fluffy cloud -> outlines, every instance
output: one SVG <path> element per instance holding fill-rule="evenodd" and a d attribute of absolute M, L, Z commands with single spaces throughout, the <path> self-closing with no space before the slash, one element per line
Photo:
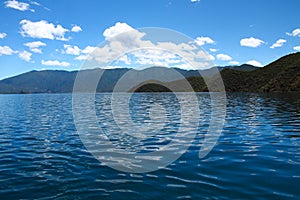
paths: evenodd
<path fill-rule="evenodd" d="M 63 61 L 61 62 L 57 60 L 51 60 L 45 61 L 43 60 L 41 61 L 42 65 L 51 66 L 55 66 L 66 67 L 70 66 L 70 63 Z"/>
<path fill-rule="evenodd" d="M 300 36 L 300 29 L 298 28 L 294 30 L 293 29 L 292 33 L 286 33 L 287 35 L 292 36 Z"/>
<path fill-rule="evenodd" d="M 122 33 L 129 32 L 129 31 L 133 31 L 134 29 L 132 27 L 125 23 L 117 22 L 115 25 L 109 28 L 108 28 L 103 32 L 103 36 L 104 36 L 106 40 L 109 40 L 118 35 Z"/>
<path fill-rule="evenodd" d="M 216 42 L 209 37 L 197 37 L 195 41 L 196 44 L 200 46 L 202 46 L 206 44 L 212 44 Z"/>
<path fill-rule="evenodd" d="M 292 48 L 295 50 L 296 51 L 300 51 L 300 46 L 296 46 Z"/>
<path fill-rule="evenodd" d="M 81 52 L 84 54 L 89 54 L 93 52 L 93 51 L 97 48 L 92 46 L 88 46 L 84 48 Z"/>
<path fill-rule="evenodd" d="M 27 61 L 28 63 L 31 59 L 31 57 L 32 53 L 25 51 L 21 52 L 19 52 L 19 57 L 23 60 Z"/>
<path fill-rule="evenodd" d="M 85 60 L 89 57 L 87 56 L 92 53 L 97 47 L 90 46 L 86 46 L 84 49 L 80 49 L 79 47 L 75 45 L 76 46 L 66 45 L 65 43 L 64 48 L 64 50 L 62 50 L 62 53 L 72 55 L 76 55 L 75 60 Z"/>
<path fill-rule="evenodd" d="M 22 11 L 31 10 L 29 11 L 34 12 L 34 10 L 32 9 L 30 9 L 30 5 L 28 3 L 20 2 L 16 1 L 18 0 L 9 0 L 5 2 L 4 3 L 6 8 L 11 8 Z"/>
<path fill-rule="evenodd" d="M 149 66 L 153 65 L 171 67 L 177 67 L 187 69 L 204 69 L 212 66 L 212 62 L 215 58 L 211 55 L 201 50 L 194 40 L 187 43 L 159 41 L 151 41 L 151 39 L 145 39 L 144 37 L 147 33 L 137 29 L 132 28 L 131 26 L 125 23 L 117 22 L 116 24 L 104 30 L 103 35 L 106 41 L 99 47 L 87 47 L 81 51 L 81 54 L 74 59 L 79 60 L 86 59 L 92 61 L 96 61 L 99 66 L 112 62 L 112 66 L 121 66 L 125 67 L 140 66 Z M 205 43 L 214 43 L 214 41 L 209 38 L 199 37 L 197 41 Z"/>
<path fill-rule="evenodd" d="M 202 60 L 208 61 L 212 61 L 215 60 L 214 56 L 211 55 L 203 51 L 199 51 L 196 55 L 196 57 Z"/>
<path fill-rule="evenodd" d="M 20 22 L 21 26 L 21 32 L 20 32 L 23 37 L 28 36 L 26 37 L 38 38 L 42 38 L 54 40 L 55 39 L 64 41 L 69 40 L 65 38 L 65 33 L 69 31 L 69 30 L 64 28 L 60 25 L 55 25 L 44 20 L 39 21 L 35 22 L 31 22 L 31 21 L 25 19 Z"/>
<path fill-rule="evenodd" d="M 256 48 L 257 47 L 264 43 L 264 41 L 263 40 L 252 37 L 248 38 L 245 38 L 240 40 L 240 45 L 243 46 Z"/>
<path fill-rule="evenodd" d="M 82 28 L 80 26 L 76 25 L 72 27 L 71 32 L 78 32 L 82 31 Z"/>
<path fill-rule="evenodd" d="M 255 60 L 251 60 L 246 63 L 247 64 L 252 65 L 258 67 L 263 67 L 263 65 L 259 62 Z"/>
<path fill-rule="evenodd" d="M 11 55 L 15 53 L 16 53 L 18 52 L 13 50 L 8 46 L 0 46 L 0 56 L 5 55 Z"/>
<path fill-rule="evenodd" d="M 238 65 L 241 64 L 237 61 L 230 61 L 229 64 L 232 65 Z"/>
<path fill-rule="evenodd" d="M 81 60 L 79 61 L 83 60 L 87 60 L 88 59 L 88 55 L 80 55 L 76 57 L 75 56 L 75 60 Z"/>
<path fill-rule="evenodd" d="M 79 55 L 81 51 L 78 46 L 73 46 L 64 44 L 66 45 L 64 45 L 65 51 L 64 49 L 63 53 L 71 55 Z"/>
<path fill-rule="evenodd" d="M 284 39 L 280 39 L 276 41 L 270 48 L 273 48 L 271 49 L 283 46 L 284 43 L 286 43 L 286 40 Z"/>
<path fill-rule="evenodd" d="M 218 54 L 217 57 L 218 60 L 227 61 L 233 60 L 232 59 L 229 55 L 223 54 Z"/>
<path fill-rule="evenodd" d="M 99 48 L 95 48 L 91 55 L 92 58 L 99 62 L 105 63 L 110 61 L 118 57 L 122 52 L 127 51 L 134 48 L 150 47 L 154 47 L 154 45 L 149 41 L 142 40 L 142 37 L 146 34 L 137 30 L 132 28 L 132 27 L 125 23 L 117 22 L 115 25 L 104 30 L 103 35 L 105 37 L 106 43 L 103 47 Z"/>
<path fill-rule="evenodd" d="M 163 66 L 167 67 L 171 64 L 177 64 L 181 62 L 181 58 L 167 51 L 155 49 L 141 49 L 137 51 L 136 51 L 131 55 L 125 55 L 119 58 L 119 61 L 121 61 L 128 65 L 131 64 L 132 60 L 138 64 L 141 65 L 148 65 L 150 64 L 159 66 Z"/>
<path fill-rule="evenodd" d="M 200 2 L 200 0 L 191 0 L 192 3 Z"/>
<path fill-rule="evenodd" d="M 46 44 L 40 41 L 37 41 L 33 42 L 25 43 L 24 45 L 30 48 L 31 51 L 35 53 L 42 53 L 42 50 L 38 47 L 45 46 L 46 46 Z"/>
<path fill-rule="evenodd" d="M 2 39 L 6 37 L 8 35 L 5 33 L 0 33 L 0 39 Z"/>

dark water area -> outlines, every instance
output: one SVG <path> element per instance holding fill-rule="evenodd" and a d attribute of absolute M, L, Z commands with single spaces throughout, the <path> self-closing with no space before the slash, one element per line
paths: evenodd
<path fill-rule="evenodd" d="M 171 164 L 164 168 L 153 172 L 136 174 L 119 171 L 113 169 L 98 161 L 84 146 L 76 130 L 72 110 L 72 94 L 39 94 L 17 95 L 0 95 L 0 199 L 190 199 L 300 199 L 300 94 L 273 94 L 227 93 L 227 109 L 224 127 L 216 145 L 206 157 L 200 159 L 198 155 L 203 138 L 208 126 L 210 114 L 209 102 L 211 97 L 206 93 L 198 93 L 198 97 L 201 116 L 195 116 L 200 122 L 197 134 L 193 142 L 182 156 Z M 179 120 L 178 104 L 172 103 L 168 94 L 142 94 L 133 94 L 131 105 L 141 113 L 149 103 L 158 102 L 166 103 L 174 121 Z M 107 109 L 97 112 L 100 126 L 107 129 L 109 134 L 114 134 L 114 128 L 107 126 L 105 121 L 111 115 L 102 112 L 111 112 Z M 111 93 L 97 94 L 96 103 L 100 107 L 109 101 Z M 139 118 L 148 120 L 147 116 L 140 114 Z M 157 148 L 164 143 L 156 143 Z M 165 131 L 174 130 L 169 127 Z"/>

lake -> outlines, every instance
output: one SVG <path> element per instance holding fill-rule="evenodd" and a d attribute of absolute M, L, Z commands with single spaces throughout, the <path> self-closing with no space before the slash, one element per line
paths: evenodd
<path fill-rule="evenodd" d="M 113 169 L 98 161 L 86 148 L 76 130 L 72 109 L 72 94 L 39 94 L 17 95 L 0 95 L 0 199 L 181 199 L 300 199 L 300 94 L 272 94 L 228 93 L 226 102 L 227 106 L 224 127 L 216 145 L 206 157 L 199 159 L 199 153 L 205 134 L 208 129 L 211 110 L 209 106 L 210 98 L 207 93 L 198 93 L 197 97 L 199 101 L 199 115 L 189 118 L 199 120 L 193 141 L 184 153 L 177 160 L 163 168 L 149 173 L 128 173 Z M 153 151 L 166 144 L 165 139 L 172 140 L 172 136 L 177 132 L 180 118 L 180 107 L 175 97 L 168 93 L 146 94 L 133 94 L 129 104 L 132 120 L 136 122 L 149 122 L 149 104 L 157 103 L 169 113 L 165 119 L 157 119 L 161 122 L 167 122 L 165 126 L 161 125 L 161 134 L 157 136 L 153 135 L 151 141 L 146 139 L 130 140 L 135 137 L 122 134 L 116 127 L 109 108 L 111 93 L 96 94 L 95 102 L 98 124 L 112 142 L 130 151 Z M 189 95 L 182 94 L 182 98 L 189 98 Z M 118 122 L 122 124 L 121 117 Z M 184 103 L 188 106 L 188 100 Z"/>

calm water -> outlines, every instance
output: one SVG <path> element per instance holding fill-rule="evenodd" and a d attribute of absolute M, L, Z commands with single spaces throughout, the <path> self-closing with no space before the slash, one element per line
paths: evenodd
<path fill-rule="evenodd" d="M 199 94 L 200 108 L 200 123 L 195 140 L 183 156 L 173 163 L 165 168 L 151 173 L 133 174 L 120 172 L 103 165 L 88 152 L 82 143 L 76 131 L 72 111 L 72 98 L 71 94 L 11 95 L 0 95 L 0 199 L 99 199 L 185 199 L 189 198 L 198 199 L 239 199 L 244 198 L 271 199 L 300 199 L 300 95 L 284 94 L 271 95 L 261 94 L 237 94 L 227 94 L 227 116 L 223 131 L 213 151 L 203 159 L 199 159 L 198 155 L 203 138 L 208 126 L 210 111 L 208 105 L 210 101 L 208 94 Z M 164 128 L 167 135 L 175 131 L 179 118 L 178 105 L 170 94 L 134 94 L 131 103 L 133 116 L 133 120 L 150 120 L 146 112 L 150 102 L 159 102 L 166 105 L 166 112 L 171 112 L 169 120 L 173 122 Z M 118 135 L 114 129 L 109 108 L 104 110 L 104 105 L 109 105 L 110 94 L 99 94 L 96 101 L 99 124 L 114 141 L 118 142 L 113 135 Z M 164 143 L 158 140 L 151 145 L 158 147 Z"/>

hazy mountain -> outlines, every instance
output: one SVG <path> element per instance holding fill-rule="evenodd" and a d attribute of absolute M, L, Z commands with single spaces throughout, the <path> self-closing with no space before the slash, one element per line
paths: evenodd
<path fill-rule="evenodd" d="M 69 93 L 73 91 L 73 86 L 76 76 L 78 72 L 77 71 L 67 72 L 69 71 L 51 70 L 45 70 L 43 71 L 31 71 L 20 75 L 5 79 L 0 81 L 0 93 Z M 119 79 L 127 73 L 128 81 L 133 80 L 139 81 L 140 80 L 144 80 L 149 77 L 164 79 L 164 81 L 173 81 L 183 77 L 198 76 L 199 76 L 199 72 L 196 70 L 189 70 L 176 69 L 176 71 L 180 73 L 182 77 L 172 76 L 173 69 L 171 69 L 160 67 L 153 67 L 142 70 L 126 69 L 110 69 L 106 70 L 100 69 L 96 69 L 86 70 L 80 71 L 80 75 L 87 81 L 94 78 L 98 78 L 102 73 L 102 75 L 97 88 L 97 92 L 111 92 Z"/>
<path fill-rule="evenodd" d="M 257 67 L 247 64 L 243 64 L 239 66 L 232 66 L 218 67 L 220 71 L 224 69 L 231 69 L 239 71 L 252 71 L 260 68 L 258 67 Z"/>
<path fill-rule="evenodd" d="M 199 71 L 197 70 L 188 70 L 160 67 L 153 67 L 142 70 L 126 69 L 107 69 L 109 70 L 97 69 L 83 70 L 79 72 L 83 80 L 89 80 L 97 78 L 102 75 L 97 88 L 97 92 L 112 92 L 116 84 L 120 78 L 125 76 L 128 79 L 121 85 L 120 90 L 129 91 L 128 87 L 144 81 L 149 80 L 157 80 L 163 82 L 168 82 L 171 86 L 183 91 L 186 89 L 180 88 L 182 84 L 177 84 L 184 78 L 188 78 L 188 80 L 192 82 L 192 86 L 199 91 L 201 91 L 199 84 L 198 78 L 192 78 L 195 77 L 203 76 L 212 78 L 216 72 L 216 68 Z M 59 70 L 45 70 L 43 71 L 31 71 L 20 75 L 5 79 L 0 81 L 0 93 L 71 93 L 73 90 L 74 81 L 79 71 L 73 71 L 71 72 Z M 247 71 L 257 69 L 250 65 L 242 65 L 240 66 L 217 67 L 218 70 L 223 70 L 228 68 L 236 70 Z M 93 92 L 91 91 L 82 90 L 86 92 Z"/>
<path fill-rule="evenodd" d="M 74 81 L 76 76 L 76 72 L 72 72 L 52 70 L 46 70 L 44 71 L 33 71 L 29 72 L 13 77 L 5 79 L 0 82 L 0 93 L 47 93 L 68 92 L 72 90 Z"/>

